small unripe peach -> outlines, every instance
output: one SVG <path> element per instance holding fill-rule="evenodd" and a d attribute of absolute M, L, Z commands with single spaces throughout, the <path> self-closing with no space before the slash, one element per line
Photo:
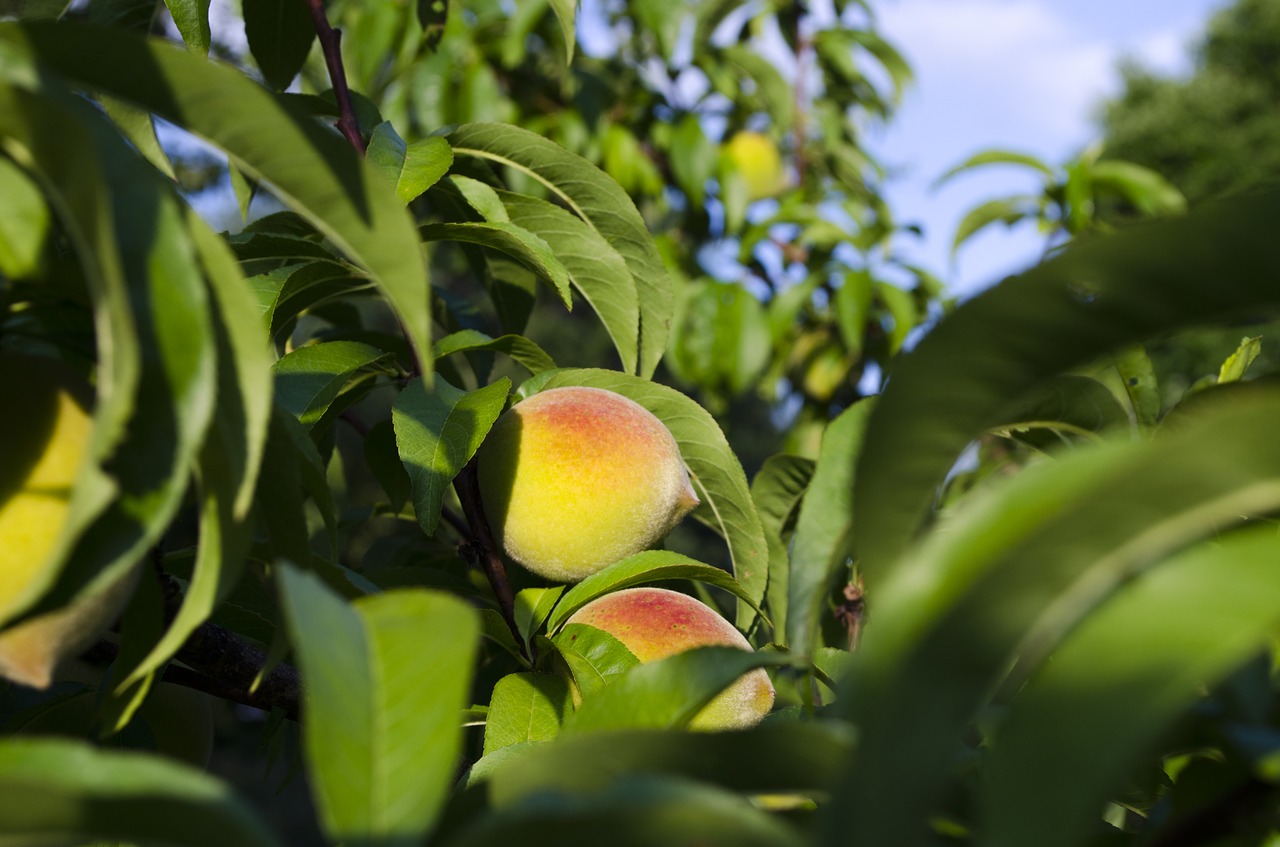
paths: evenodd
<path fill-rule="evenodd" d="M 534 572 L 556 581 L 575 582 L 617 561 L 657 544 L 698 502 L 675 439 L 659 419 L 637 403 L 614 392 L 589 387 L 563 387 L 540 392 L 513 406 L 497 421 L 477 456 L 478 483 L 484 510 L 498 543 L 512 559 Z"/>
<path fill-rule="evenodd" d="M 629 649 L 640 662 L 654 661 L 701 646 L 729 646 L 751 651 L 751 645 L 732 624 L 708 606 L 689 596 L 666 589 L 643 587 L 620 590 L 604 595 L 586 604 L 570 617 L 566 623 L 585 624 L 608 633 Z M 757 668 L 740 678 L 719 694 L 694 716 L 688 727 L 698 730 L 742 729 L 756 725 L 772 709 L 775 693 L 765 669 Z"/>

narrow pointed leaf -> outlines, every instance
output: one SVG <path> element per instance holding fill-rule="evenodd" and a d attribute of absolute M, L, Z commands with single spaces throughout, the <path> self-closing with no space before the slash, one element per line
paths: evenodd
<path fill-rule="evenodd" d="M 895 368 L 893 377 L 868 424 L 867 444 L 856 484 L 858 543 L 867 577 L 878 577 L 905 547 L 925 516 L 936 488 L 970 439 L 1001 422 L 1008 405 L 1043 381 L 1128 344 L 1183 327 L 1280 306 L 1280 294 L 1269 281 L 1280 276 L 1280 250 L 1258 224 L 1280 215 L 1280 193 L 1272 192 L 1224 202 L 1207 209 L 1073 245 L 1061 255 L 964 303 L 941 321 Z"/>
<path fill-rule="evenodd" d="M 421 227 L 420 232 L 424 241 L 457 241 L 471 243 L 504 252 L 531 269 L 552 286 L 566 306 L 571 306 L 570 279 L 567 270 L 550 246 L 539 236 L 513 223 L 470 222 L 429 224 Z"/>
<path fill-rule="evenodd" d="M 640 313 L 640 337 L 637 373 L 645 378 L 652 375 L 665 350 L 675 301 L 668 273 L 640 214 L 625 191 L 597 167 L 536 133 L 510 126 L 495 124 L 470 124 L 457 128 L 449 137 L 455 156 L 476 158 L 514 168 L 538 181 L 617 250 L 635 280 Z"/>

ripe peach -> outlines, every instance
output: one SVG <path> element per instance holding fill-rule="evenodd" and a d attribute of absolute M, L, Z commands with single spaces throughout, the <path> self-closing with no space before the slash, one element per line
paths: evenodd
<path fill-rule="evenodd" d="M 94 422 L 88 410 L 92 391 L 73 371 L 52 359 L 8 353 L 0 355 L 0 396 L 8 399 L 10 411 L 0 417 L 0 605 L 0 622 L 10 616 L 57 563 L 62 532 L 68 516 L 72 493 L 89 445 Z M 47 688 L 58 661 L 86 647 L 111 621 L 126 600 L 134 582 L 132 574 L 99 593 L 0 631 L 0 675 L 30 686 Z"/>
<path fill-rule="evenodd" d="M 750 651 L 751 645 L 732 624 L 708 606 L 689 596 L 667 589 L 641 587 L 621 590 L 604 595 L 588 603 L 573 614 L 566 623 L 586 624 L 610 634 L 630 650 L 641 663 L 661 659 L 696 647 L 723 645 Z M 689 725 L 691 729 L 710 730 L 749 728 L 760 722 L 773 706 L 775 693 L 765 669 L 758 668 L 743 676 L 719 694 L 694 716 Z"/>
<path fill-rule="evenodd" d="M 557 581 L 577 581 L 621 559 L 648 548 L 663 538 L 698 502 L 674 437 L 658 418 L 637 403 L 614 392 L 589 387 L 563 387 L 540 392 L 513 406 L 497 421 L 477 456 L 479 488 L 484 509 L 499 544 L 513 560 L 536 573 Z"/>
<path fill-rule="evenodd" d="M 783 162 L 776 144 L 765 134 L 749 131 L 740 131 L 731 137 L 725 146 L 725 152 L 747 187 L 748 198 L 753 201 L 776 195 L 786 188 L 787 181 Z"/>

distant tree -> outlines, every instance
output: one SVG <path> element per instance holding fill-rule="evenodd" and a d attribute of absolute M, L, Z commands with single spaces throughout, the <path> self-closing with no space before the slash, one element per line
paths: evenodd
<path fill-rule="evenodd" d="M 1160 171 L 1193 203 L 1280 181 L 1280 0 L 1239 0 L 1213 17 L 1195 52 L 1195 68 L 1190 77 L 1183 79 L 1163 77 L 1133 62 L 1123 67 L 1123 93 L 1106 105 L 1102 118 L 1106 157 L 1130 161 Z"/>

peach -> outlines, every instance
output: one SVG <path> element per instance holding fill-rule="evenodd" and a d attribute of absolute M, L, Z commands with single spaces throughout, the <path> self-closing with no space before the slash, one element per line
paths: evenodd
<path fill-rule="evenodd" d="M 727 620 L 708 606 L 689 596 L 667 589 L 640 587 L 620 590 L 598 597 L 575 612 L 566 623 L 585 624 L 610 634 L 630 650 L 641 663 L 660 659 L 700 646 L 731 646 L 750 651 L 751 647 L 743 635 Z M 759 723 L 772 707 L 775 693 L 766 670 L 759 668 L 749 672 L 719 694 L 694 716 L 689 725 L 692 730 L 743 729 Z"/>
<path fill-rule="evenodd" d="M 655 545 L 698 503 L 675 439 L 659 419 L 637 403 L 614 392 L 589 387 L 563 387 L 540 392 L 515 405 L 498 420 L 477 454 L 479 488 L 484 509 L 496 539 L 510 558 L 535 573 L 556 581 L 576 582 L 616 561 Z"/>
<path fill-rule="evenodd" d="M 9 411 L 0 418 L 0 575 L 0 622 L 10 617 L 58 564 L 62 532 L 68 516 L 72 492 L 88 451 L 94 421 L 88 410 L 92 391 L 74 372 L 54 359 L 8 353 L 0 354 L 0 396 L 7 399 Z M 0 631 L 0 675 L 30 686 L 46 688 L 59 661 L 89 645 L 119 612 L 135 581 L 131 573 L 103 591 Z"/>
<path fill-rule="evenodd" d="M 776 195 L 786 188 L 787 182 L 784 166 L 777 146 L 769 136 L 758 132 L 740 131 L 731 137 L 725 146 L 725 152 L 746 185 L 748 197 L 752 201 Z"/>

